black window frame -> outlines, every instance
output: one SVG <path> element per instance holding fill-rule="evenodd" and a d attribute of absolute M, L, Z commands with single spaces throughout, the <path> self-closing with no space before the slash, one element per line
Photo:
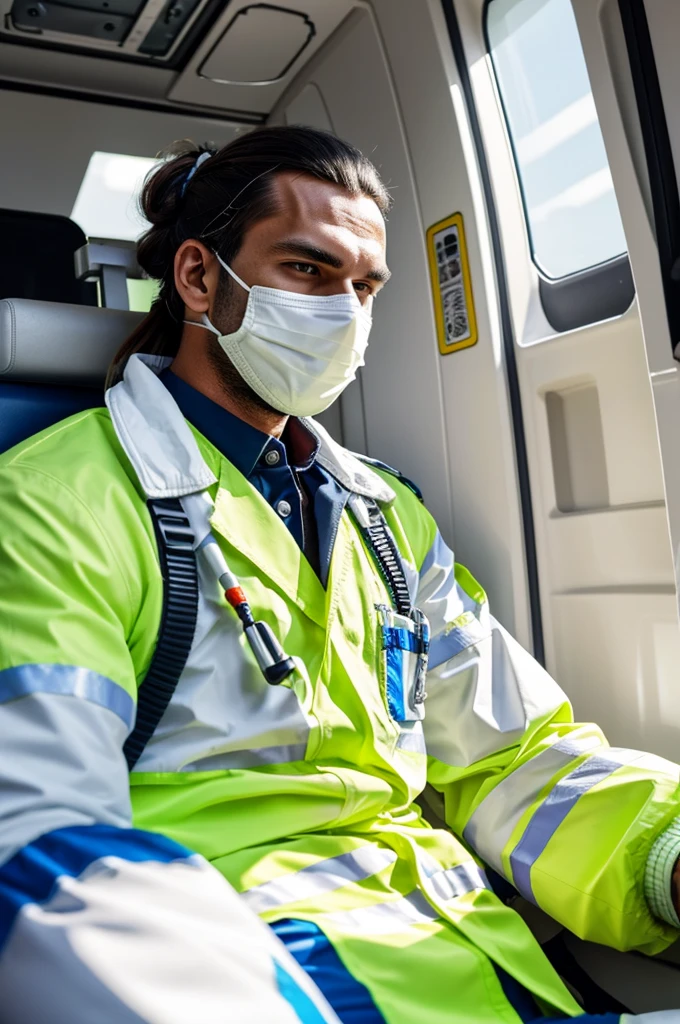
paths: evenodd
<path fill-rule="evenodd" d="M 629 60 L 650 184 L 656 240 L 672 351 L 676 359 L 680 360 L 680 198 L 672 148 L 644 0 L 617 0 Z"/>

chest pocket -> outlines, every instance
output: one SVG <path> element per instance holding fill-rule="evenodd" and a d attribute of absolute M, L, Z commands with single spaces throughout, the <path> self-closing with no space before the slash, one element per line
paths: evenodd
<path fill-rule="evenodd" d="M 427 667 L 427 651 L 429 644 L 429 628 L 424 615 L 415 609 L 413 617 L 401 615 L 386 606 L 378 606 L 385 677 L 386 698 L 391 717 L 398 723 L 424 720 L 425 683 Z"/>

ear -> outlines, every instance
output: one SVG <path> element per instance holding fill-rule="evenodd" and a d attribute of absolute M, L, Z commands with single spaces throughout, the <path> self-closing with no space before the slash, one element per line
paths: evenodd
<path fill-rule="evenodd" d="M 174 276 L 176 288 L 187 310 L 199 314 L 208 312 L 212 307 L 219 280 L 219 264 L 214 255 L 202 242 L 190 238 L 181 244 L 174 256 Z"/>

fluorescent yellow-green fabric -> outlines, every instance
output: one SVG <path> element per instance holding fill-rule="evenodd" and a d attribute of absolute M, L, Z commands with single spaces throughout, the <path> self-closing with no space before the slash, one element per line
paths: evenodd
<path fill-rule="evenodd" d="M 137 682 L 143 678 L 153 652 L 162 603 L 162 589 L 152 525 L 132 477 L 125 471 L 124 458 L 106 410 L 98 410 L 77 415 L 0 455 L 0 506 L 2 513 L 0 572 L 0 670 L 31 662 L 84 666 L 110 678 L 136 697 Z"/>
<path fill-rule="evenodd" d="M 463 1024 L 470 1021 L 518 1020 L 502 993 L 489 959 L 494 960 L 534 993 L 546 1008 L 574 1015 L 579 1011 L 519 917 L 483 888 L 450 899 L 435 888 L 429 877 L 473 863 L 462 834 L 486 798 L 530 758 L 538 758 L 552 736 L 598 730 L 572 725 L 567 703 L 530 727 L 521 739 L 470 765 L 450 764 L 402 745 L 403 732 L 387 711 L 384 661 L 375 605 L 388 602 L 383 583 L 347 512 L 341 519 L 326 592 L 279 517 L 236 469 L 198 434 L 201 453 L 217 477 L 212 528 L 232 570 L 244 585 L 255 616 L 269 622 L 287 651 L 305 665 L 291 683 L 312 723 L 304 760 L 235 770 L 134 773 L 131 778 L 135 826 L 163 833 L 206 856 L 248 900 L 270 882 L 284 883 L 348 856 L 383 858 L 384 868 L 355 882 L 300 890 L 302 897 L 260 910 L 266 920 L 292 916 L 314 920 L 330 937 L 348 968 L 368 987 L 389 1024 Z M 0 504 L 6 521 L 0 563 L 0 668 L 36 661 L 83 665 L 109 677 L 132 693 L 148 668 L 158 628 L 163 595 L 155 542 L 144 499 L 106 413 L 100 409 L 68 420 L 0 458 Z M 532 876 L 539 903 L 574 931 L 621 946 L 658 950 L 675 938 L 675 931 L 652 918 L 643 895 L 644 866 L 653 841 L 679 811 L 677 769 L 658 758 L 621 768 L 582 796 L 540 856 Z M 405 559 L 420 570 L 437 536 L 434 521 L 407 488 L 388 478 L 398 497 L 385 514 Z M 444 795 L 452 833 L 430 829 L 415 802 L 428 780 Z M 511 853 L 555 780 L 534 796 L 501 854 L 508 877 Z M 411 924 L 370 930 L 357 913 L 389 904 Z M 485 594 L 463 570 L 457 582 L 481 608 Z M 434 686 L 446 685 L 443 668 Z"/>

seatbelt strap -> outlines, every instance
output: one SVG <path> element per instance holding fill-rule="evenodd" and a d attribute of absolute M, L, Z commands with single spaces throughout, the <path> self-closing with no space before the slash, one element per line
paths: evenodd
<path fill-rule="evenodd" d="M 372 555 L 390 594 L 396 611 L 403 616 L 411 616 L 413 611 L 408 585 L 401 557 L 384 515 L 376 501 L 368 497 L 352 494 L 347 502 L 361 533 Z"/>
<path fill-rule="evenodd" d="M 129 770 L 133 769 L 168 706 L 187 661 L 195 633 L 199 601 L 198 573 L 194 544 L 194 532 L 178 498 L 149 500 L 148 504 L 158 545 L 159 557 L 164 586 L 163 607 L 156 647 L 147 673 L 139 688 L 135 726 L 123 747 Z"/>

